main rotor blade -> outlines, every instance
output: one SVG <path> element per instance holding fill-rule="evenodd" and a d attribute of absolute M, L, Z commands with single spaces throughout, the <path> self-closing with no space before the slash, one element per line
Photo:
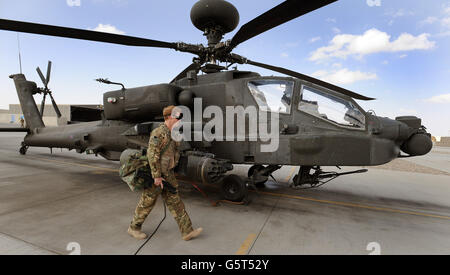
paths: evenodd
<path fill-rule="evenodd" d="M 50 76 L 51 72 L 52 62 L 50 61 L 48 61 L 47 74 L 46 81 L 47 85 L 49 84 L 50 80 Z"/>
<path fill-rule="evenodd" d="M 200 65 L 197 63 L 193 63 L 190 65 L 184 70 L 179 74 L 170 82 L 171 84 L 187 76 L 187 73 L 190 71 L 194 71 L 192 70 L 198 71 L 200 69 Z"/>
<path fill-rule="evenodd" d="M 229 52 L 241 43 L 264 32 L 287 22 L 293 19 L 315 10 L 334 2 L 338 0 L 288 0 L 279 5 L 242 26 L 232 39 L 229 48 Z"/>
<path fill-rule="evenodd" d="M 255 62 L 247 59 L 247 64 L 253 65 L 281 73 L 307 81 L 312 83 L 329 89 L 356 99 L 363 100 L 367 101 L 374 100 L 374 98 L 367 97 L 365 96 L 348 90 L 334 85 L 312 77 L 293 71 L 287 69 L 266 64 Z"/>
<path fill-rule="evenodd" d="M 141 38 L 122 35 L 100 32 L 79 29 L 32 23 L 10 20 L 0 19 L 0 30 L 4 30 L 37 34 L 86 40 L 100 42 L 131 46 L 154 47 L 169 48 L 176 49 L 177 43 L 171 43 L 160 41 Z"/>
<path fill-rule="evenodd" d="M 47 84 L 46 79 L 45 79 L 43 74 L 42 73 L 42 72 L 38 66 L 36 69 L 36 70 L 42 81 L 45 87 L 47 87 Z"/>

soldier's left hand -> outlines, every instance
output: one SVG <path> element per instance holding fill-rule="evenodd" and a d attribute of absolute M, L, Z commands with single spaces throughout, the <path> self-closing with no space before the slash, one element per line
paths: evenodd
<path fill-rule="evenodd" d="M 154 184 L 157 186 L 158 186 L 162 187 L 160 188 L 163 189 L 163 182 L 162 184 L 163 178 L 157 178 L 154 180 Z"/>

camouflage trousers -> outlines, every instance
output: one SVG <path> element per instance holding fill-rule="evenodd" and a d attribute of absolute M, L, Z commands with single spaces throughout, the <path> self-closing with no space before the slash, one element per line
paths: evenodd
<path fill-rule="evenodd" d="M 171 194 L 167 189 L 163 189 L 153 184 L 151 187 L 144 190 L 135 211 L 133 220 L 131 224 L 131 229 L 140 230 L 145 220 L 152 210 L 156 203 L 159 195 L 162 196 L 164 201 L 179 227 L 182 237 L 193 231 L 191 220 L 185 209 L 184 203 L 181 200 L 179 194 Z M 168 175 L 163 175 L 164 180 L 168 182 L 178 190 L 178 184 L 173 172 L 169 172 Z"/>

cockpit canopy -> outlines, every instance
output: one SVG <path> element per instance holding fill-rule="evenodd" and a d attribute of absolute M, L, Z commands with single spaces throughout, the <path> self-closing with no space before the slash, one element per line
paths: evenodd
<path fill-rule="evenodd" d="M 291 100 L 293 95 L 294 87 L 294 81 L 283 80 L 275 79 L 264 79 L 260 80 L 250 81 L 248 85 L 250 91 L 258 105 L 261 110 L 271 112 L 283 113 L 288 114 L 291 112 Z"/>
<path fill-rule="evenodd" d="M 365 115 L 350 101 L 321 91 L 307 86 L 303 86 L 301 99 L 297 110 L 299 110 L 343 126 L 358 128 L 365 128 Z"/>
<path fill-rule="evenodd" d="M 339 125 L 348 127 L 365 129 L 365 116 L 361 110 L 350 100 L 304 85 L 302 85 L 301 93 L 299 103 L 296 110 L 298 110 Z M 292 100 L 294 96 L 294 87 L 295 83 L 293 80 L 273 79 L 261 79 L 248 82 L 248 87 L 257 104 L 262 111 L 274 112 L 282 114 L 290 114 L 292 109 Z"/>

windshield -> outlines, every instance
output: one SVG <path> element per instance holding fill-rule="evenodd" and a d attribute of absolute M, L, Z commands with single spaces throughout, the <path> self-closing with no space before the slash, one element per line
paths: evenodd
<path fill-rule="evenodd" d="M 249 82 L 248 86 L 251 93 L 258 105 L 261 110 L 271 112 L 284 113 L 289 114 L 291 111 L 291 101 L 293 93 L 294 85 L 294 81 L 278 80 L 272 80 L 266 79 L 264 80 L 258 80 Z"/>
<path fill-rule="evenodd" d="M 302 96 L 298 108 L 299 110 L 310 114 L 336 123 L 344 126 L 348 126 L 356 128 L 365 128 L 365 117 L 357 107 L 350 101 L 331 95 L 309 87 L 304 86 Z"/>

